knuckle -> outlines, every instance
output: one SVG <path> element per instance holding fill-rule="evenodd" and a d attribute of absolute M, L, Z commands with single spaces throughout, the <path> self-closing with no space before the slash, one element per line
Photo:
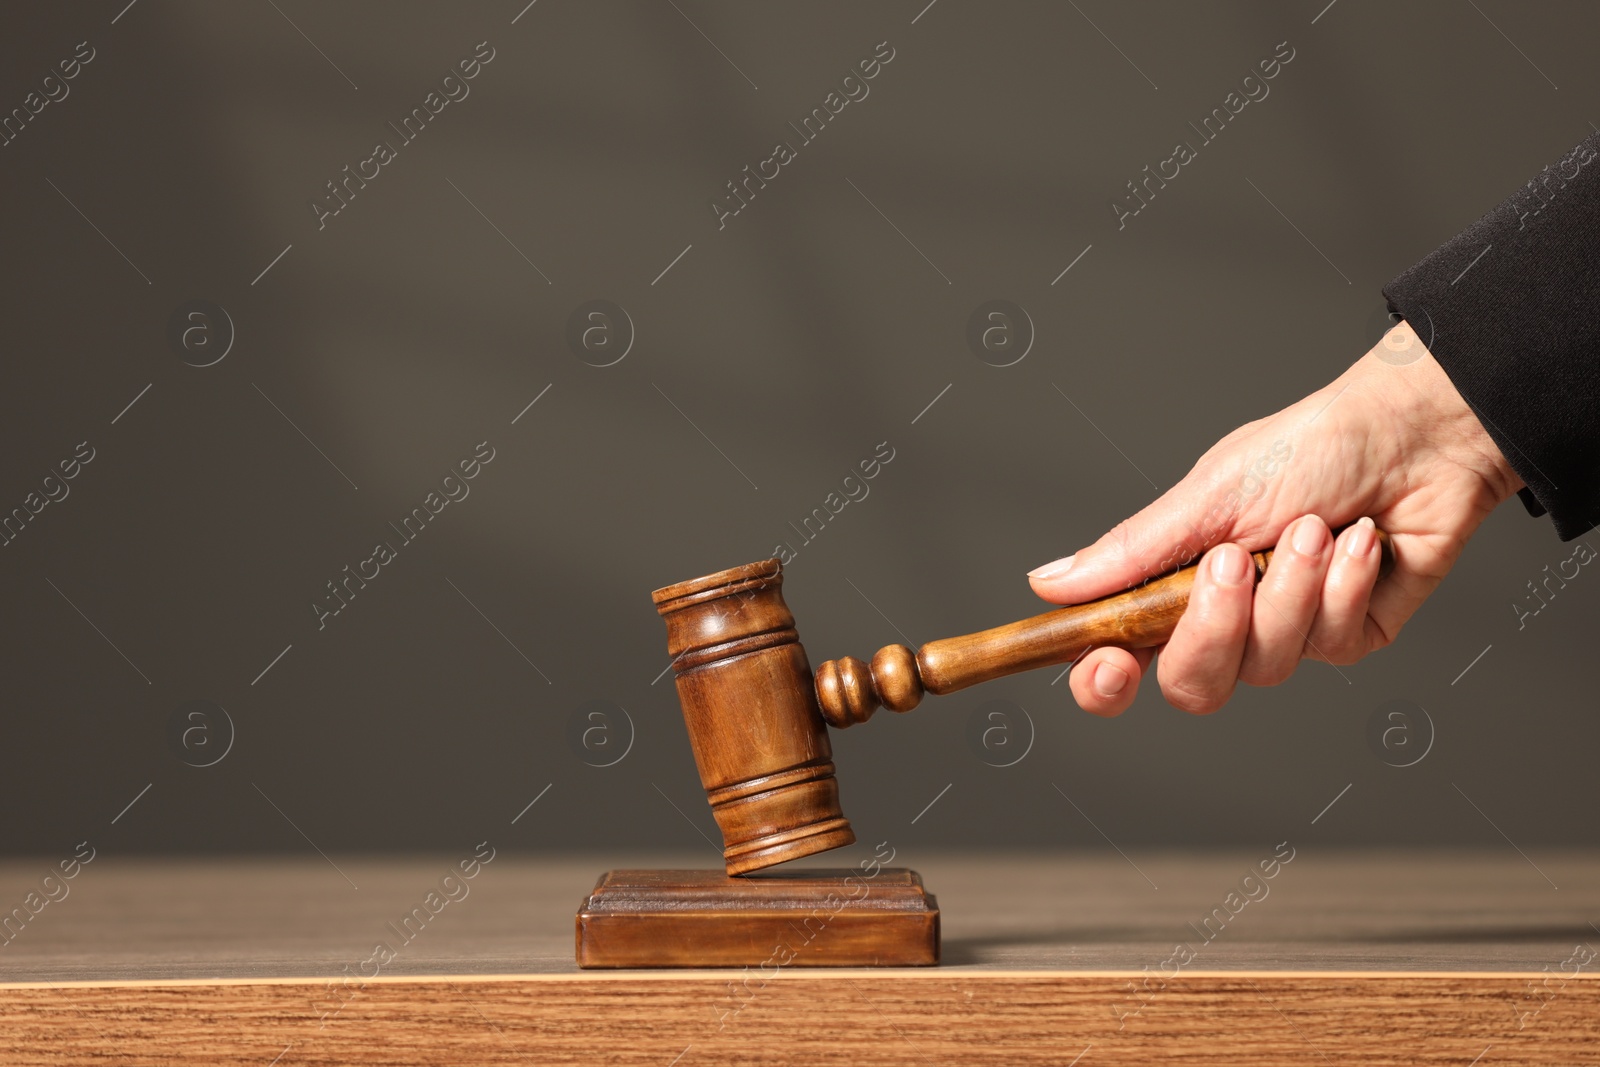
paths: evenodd
<path fill-rule="evenodd" d="M 1385 648 L 1392 644 L 1398 635 L 1398 627 L 1392 633 L 1373 619 L 1368 627 L 1368 638 L 1369 650 L 1374 651 Z"/>
<path fill-rule="evenodd" d="M 1167 681 L 1163 679 L 1161 686 L 1164 696 L 1171 705 L 1190 714 L 1201 715 L 1211 714 L 1220 709 L 1226 701 L 1229 692 L 1219 692 L 1206 686 L 1197 686 L 1192 683 L 1180 680 Z"/>
<path fill-rule="evenodd" d="M 1292 553 L 1293 559 L 1285 559 L 1285 566 L 1275 574 L 1271 571 L 1284 556 L 1275 555 L 1268 569 L 1268 575 L 1262 586 L 1276 599 L 1298 608 L 1320 597 L 1322 591 L 1324 571 L 1316 560 L 1309 560 Z"/>
<path fill-rule="evenodd" d="M 1199 597 L 1192 597 L 1184 619 L 1190 638 L 1200 641 L 1209 646 L 1223 646 L 1239 641 L 1249 633 L 1252 617 L 1252 601 L 1250 588 L 1208 587 Z"/>
<path fill-rule="evenodd" d="M 1350 666 L 1362 659 L 1363 651 L 1348 641 L 1338 640 L 1322 646 L 1325 661 L 1336 666 Z"/>
<path fill-rule="evenodd" d="M 1239 681 L 1244 684 L 1256 688 L 1271 687 L 1279 683 L 1272 673 L 1260 668 L 1245 667 L 1240 670 Z"/>
<path fill-rule="evenodd" d="M 1253 662 L 1247 661 L 1241 669 L 1239 679 L 1242 683 L 1255 687 L 1270 687 L 1280 685 L 1292 676 L 1294 665 L 1273 661 L 1260 660 Z"/>

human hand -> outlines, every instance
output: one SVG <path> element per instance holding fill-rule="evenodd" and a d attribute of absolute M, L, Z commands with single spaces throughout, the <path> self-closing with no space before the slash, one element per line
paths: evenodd
<path fill-rule="evenodd" d="M 1089 547 L 1028 573 L 1034 592 L 1054 604 L 1076 604 L 1106 596 L 1169 572 L 1204 553 L 1186 611 L 1161 649 L 1094 648 L 1071 670 L 1071 690 L 1082 709 L 1113 716 L 1128 708 L 1157 651 L 1157 680 L 1168 702 L 1190 713 L 1209 714 L 1226 703 L 1238 682 L 1260 686 L 1280 684 L 1305 657 L 1344 666 L 1389 643 L 1452 567 L 1469 537 L 1494 508 L 1523 484 L 1409 324 L 1402 322 L 1333 383 L 1282 411 L 1234 430 L 1206 452 L 1182 481 Z M 1390 534 L 1395 570 L 1379 584 L 1375 523 Z M 1258 587 L 1248 552 L 1275 545 L 1277 550 Z M 1335 538 L 1330 528 L 1353 523 Z"/>

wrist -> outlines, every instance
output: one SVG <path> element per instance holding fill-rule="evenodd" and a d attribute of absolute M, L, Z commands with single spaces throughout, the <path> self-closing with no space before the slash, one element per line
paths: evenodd
<path fill-rule="evenodd" d="M 1476 413 L 1408 322 L 1400 321 L 1352 369 L 1372 377 L 1379 393 L 1401 409 L 1397 413 L 1428 450 L 1451 463 L 1478 474 L 1498 504 L 1516 493 L 1524 484 Z"/>

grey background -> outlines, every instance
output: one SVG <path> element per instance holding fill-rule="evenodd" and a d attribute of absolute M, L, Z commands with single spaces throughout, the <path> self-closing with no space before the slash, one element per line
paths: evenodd
<path fill-rule="evenodd" d="M 965 632 L 1039 611 L 1023 572 L 1084 545 L 1178 479 L 1217 437 L 1322 385 L 1376 340 L 1381 286 L 1576 143 L 1600 117 L 1592 49 L 1600 14 L 1581 3 L 979 4 L 958 0 L 783 5 L 712 3 L 171 3 L 7 6 L 0 104 L 9 111 L 84 39 L 97 56 L 0 156 L 7 222 L 0 504 L 10 510 L 84 439 L 98 455 L 1 555 L 5 851 L 66 855 L 84 837 L 112 853 L 456 850 L 486 837 L 509 849 L 692 847 L 714 835 L 670 684 L 651 588 L 763 557 L 883 440 L 896 457 L 788 568 L 786 590 L 812 661 Z M 1396 646 L 1341 674 L 1317 663 L 1204 719 L 1168 708 L 1152 685 L 1120 720 L 1081 714 L 1054 670 L 1008 679 L 834 736 L 845 807 L 863 840 L 925 845 L 1271 844 L 1340 797 L 1314 831 L 1327 843 L 1547 845 L 1600 841 L 1593 813 L 1595 578 L 1580 578 L 1519 633 L 1512 601 L 1571 549 L 1513 502 L 1495 515 Z M 870 88 L 721 232 L 707 202 L 886 39 L 897 52 Z M 308 205 L 483 40 L 497 53 L 470 88 L 320 232 Z M 1121 233 L 1106 204 L 1287 39 L 1296 59 Z M 346 610 L 319 631 L 310 604 L 484 439 L 497 458 Z M 168 316 L 195 297 L 222 304 L 238 330 L 228 357 L 205 369 L 182 363 L 166 340 Z M 1038 339 L 1018 365 L 986 366 L 963 339 L 971 310 L 994 298 L 1025 307 Z M 622 363 L 596 369 L 567 348 L 567 317 L 591 298 L 625 307 L 638 338 Z M 1395 769 L 1367 744 L 1368 718 L 1395 699 L 1426 708 L 1437 734 L 1425 760 Z M 221 704 L 237 731 L 224 759 L 200 769 L 168 740 L 174 709 L 193 699 Z M 997 769 L 969 741 L 974 714 L 995 699 L 1026 709 L 1035 737 L 1025 759 Z M 627 709 L 633 747 L 609 768 L 572 743 L 574 712 L 598 699 Z"/>

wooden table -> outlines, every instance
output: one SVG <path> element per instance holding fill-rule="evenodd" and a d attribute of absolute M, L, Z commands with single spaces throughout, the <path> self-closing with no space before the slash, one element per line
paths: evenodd
<path fill-rule="evenodd" d="M 1600 1063 L 1600 854 L 1536 852 L 1537 869 L 1510 847 L 1480 852 L 1346 852 L 1303 849 L 1233 915 L 1224 898 L 1266 853 L 900 854 L 896 861 L 920 870 L 943 910 L 945 962 L 940 968 L 848 971 L 787 968 L 768 978 L 729 971 L 580 972 L 573 964 L 573 911 L 600 871 L 613 866 L 706 866 L 706 856 L 632 854 L 537 860 L 501 854 L 469 883 L 469 893 L 431 916 L 374 979 L 346 983 L 404 916 L 455 859 L 323 859 L 132 860 L 100 856 L 0 950 L 0 1064 L 277 1064 L 769 1064 L 1458 1063 Z M 20 903 L 47 864 L 0 863 L 0 905 Z"/>

